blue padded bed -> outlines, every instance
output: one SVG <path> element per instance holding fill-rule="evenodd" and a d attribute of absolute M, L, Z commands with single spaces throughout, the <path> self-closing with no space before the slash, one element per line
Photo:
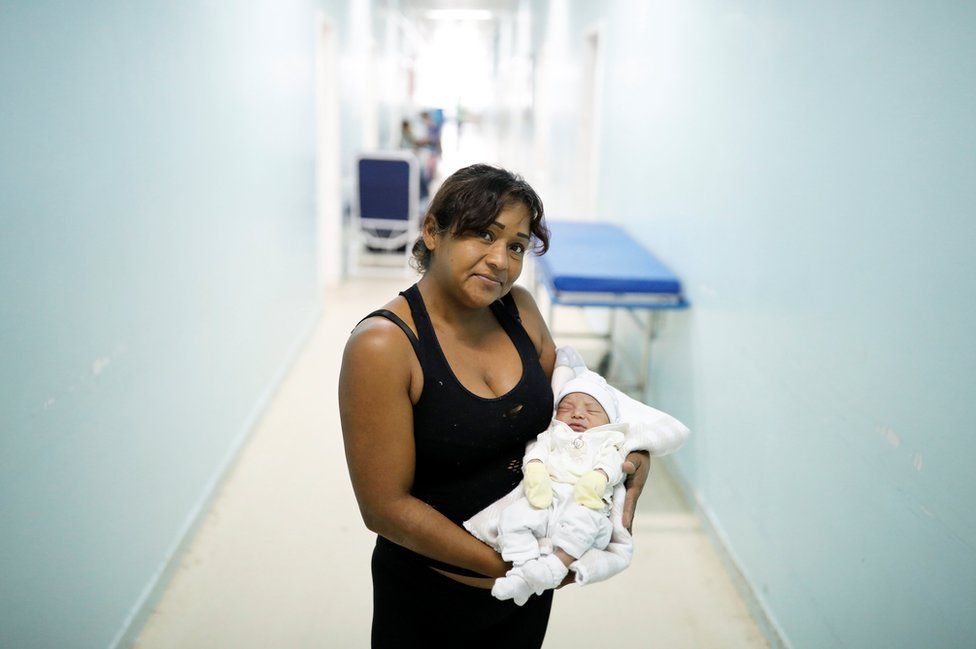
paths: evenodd
<path fill-rule="evenodd" d="M 618 381 L 619 377 L 612 377 L 618 388 L 632 392 L 639 400 L 643 399 L 650 368 L 650 352 L 661 310 L 687 308 L 679 278 L 619 226 L 606 223 L 555 221 L 547 223 L 551 232 L 550 249 L 545 256 L 537 258 L 536 282 L 545 285 L 549 298 L 548 323 L 555 338 L 597 338 L 607 341 L 608 347 L 597 369 L 606 376 L 614 366 L 613 359 L 618 358 L 631 366 L 635 379 L 628 387 Z M 555 306 L 609 308 L 609 325 L 606 333 L 556 331 Z M 615 338 L 615 314 L 621 310 L 626 311 L 645 334 L 641 350 L 621 350 Z M 649 317 L 641 318 L 636 315 L 638 310 L 649 310 Z"/>
<path fill-rule="evenodd" d="M 538 258 L 540 279 L 546 286 L 552 301 L 557 305 L 647 308 L 680 308 L 688 305 L 683 297 L 680 280 L 652 254 L 631 237 L 621 227 L 606 223 L 555 221 L 548 223 L 551 233 L 551 247 L 547 254 Z"/>

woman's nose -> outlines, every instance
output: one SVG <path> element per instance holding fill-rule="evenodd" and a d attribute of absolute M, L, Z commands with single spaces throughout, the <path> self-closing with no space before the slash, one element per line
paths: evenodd
<path fill-rule="evenodd" d="M 508 257 L 506 248 L 497 244 L 490 247 L 487 257 L 487 262 L 492 268 L 501 269 L 506 269 L 508 264 Z"/>

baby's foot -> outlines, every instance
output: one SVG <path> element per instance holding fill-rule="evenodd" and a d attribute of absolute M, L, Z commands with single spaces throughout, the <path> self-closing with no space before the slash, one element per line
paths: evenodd
<path fill-rule="evenodd" d="M 520 568 L 514 568 L 507 573 L 506 577 L 496 579 L 491 592 L 495 598 L 503 601 L 512 599 L 516 605 L 520 606 L 524 605 L 533 593 L 533 590 L 522 576 Z"/>
<path fill-rule="evenodd" d="M 556 554 L 544 555 L 538 559 L 527 562 L 521 566 L 520 573 L 531 592 L 540 593 L 546 590 L 554 588 L 559 585 L 568 573 L 568 568 Z"/>
<path fill-rule="evenodd" d="M 563 366 L 572 368 L 578 373 L 586 369 L 586 365 L 580 354 L 573 347 L 565 346 L 557 349 L 556 360 L 556 366 Z"/>

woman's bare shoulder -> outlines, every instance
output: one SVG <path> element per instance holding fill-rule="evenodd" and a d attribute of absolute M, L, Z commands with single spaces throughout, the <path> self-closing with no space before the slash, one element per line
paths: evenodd
<path fill-rule="evenodd" d="M 363 320 L 354 328 L 345 346 L 340 374 L 340 382 L 344 385 L 372 385 L 378 380 L 385 384 L 401 384 L 407 386 L 410 398 L 416 402 L 422 383 L 422 373 L 410 340 L 398 324 L 383 316 L 372 316 Z M 408 304 L 401 295 L 381 307 L 398 316 L 417 335 Z"/>
<path fill-rule="evenodd" d="M 376 315 L 364 319 L 352 330 L 351 335 L 347 343 L 347 349 L 352 345 L 381 345 L 407 343 L 409 348 L 409 341 L 397 323 L 384 316 Z M 404 297 L 399 295 L 378 309 L 390 311 L 401 319 L 416 336 L 417 330 L 410 311 L 409 305 Z"/>
<path fill-rule="evenodd" d="M 533 343 L 539 356 L 540 362 L 547 375 L 551 377 L 555 359 L 555 347 L 551 333 L 545 321 L 531 292 L 522 286 L 514 286 L 511 291 L 514 300 L 518 308 L 522 324 Z"/>
<path fill-rule="evenodd" d="M 524 325 L 530 325 L 534 327 L 544 326 L 545 322 L 532 293 L 526 287 L 516 285 L 511 288 L 511 294 L 518 308 L 520 317 Z"/>

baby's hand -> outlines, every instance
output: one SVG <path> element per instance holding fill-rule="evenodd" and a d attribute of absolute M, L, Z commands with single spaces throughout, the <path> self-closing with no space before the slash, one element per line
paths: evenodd
<path fill-rule="evenodd" d="M 574 501 L 593 510 L 601 510 L 604 506 L 603 495 L 608 483 L 608 478 L 605 473 L 599 470 L 594 470 L 582 475 L 575 485 L 574 494 Z"/>
<path fill-rule="evenodd" d="M 539 461 L 531 461 L 524 467 L 524 476 L 523 485 L 526 496 L 530 504 L 537 509 L 541 509 L 548 508 L 552 501 L 552 490 L 551 481 L 548 471 L 543 463 Z"/>

